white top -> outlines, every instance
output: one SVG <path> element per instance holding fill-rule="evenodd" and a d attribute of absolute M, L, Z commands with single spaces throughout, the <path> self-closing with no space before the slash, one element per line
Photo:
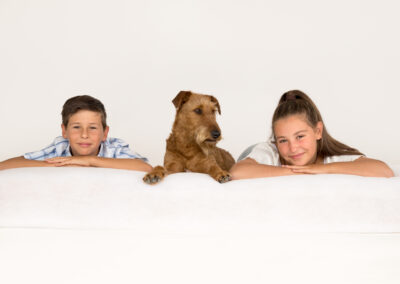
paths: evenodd
<path fill-rule="evenodd" d="M 275 144 L 271 142 L 262 142 L 251 146 L 244 151 L 239 157 L 238 161 L 248 158 L 254 159 L 257 163 L 277 166 L 281 165 L 278 151 Z M 361 155 L 338 155 L 336 156 L 324 157 L 324 164 L 336 162 L 348 162 L 353 161 L 363 156 Z"/>

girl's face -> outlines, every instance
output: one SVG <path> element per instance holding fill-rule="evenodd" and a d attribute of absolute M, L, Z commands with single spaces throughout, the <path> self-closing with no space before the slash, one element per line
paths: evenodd
<path fill-rule="evenodd" d="M 305 115 L 300 114 L 296 115 L 293 115 L 277 120 L 274 125 L 274 132 L 277 146 L 280 156 L 284 159 L 287 164 L 302 166 L 311 164 L 316 162 L 317 156 L 317 141 L 321 139 L 323 126 L 322 122 L 318 122 L 315 128 L 311 127 L 306 121 Z"/>

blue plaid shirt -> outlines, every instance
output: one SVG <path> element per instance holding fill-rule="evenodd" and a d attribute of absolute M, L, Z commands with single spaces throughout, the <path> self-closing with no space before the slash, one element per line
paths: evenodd
<path fill-rule="evenodd" d="M 130 149 L 128 144 L 122 140 L 117 138 L 108 138 L 103 142 L 101 143 L 100 150 L 98 155 L 99 157 L 114 158 L 129 158 L 140 159 L 146 162 L 148 161 L 147 158 L 143 157 Z M 27 153 L 24 156 L 24 158 L 32 160 L 44 160 L 49 158 L 60 157 L 64 157 L 71 156 L 69 140 L 60 136 L 55 138 L 52 144 L 41 150 L 33 152 Z"/>

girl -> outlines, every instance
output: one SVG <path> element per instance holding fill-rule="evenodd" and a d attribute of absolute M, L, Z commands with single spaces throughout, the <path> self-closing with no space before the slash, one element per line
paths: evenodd
<path fill-rule="evenodd" d="M 270 141 L 254 145 L 245 150 L 239 158 L 239 162 L 232 167 L 231 172 L 233 179 L 239 179 L 278 176 L 300 174 L 346 174 L 375 177 L 394 177 L 393 171 L 383 162 L 365 157 L 361 152 L 338 141 L 330 136 L 323 122 L 321 114 L 311 99 L 301 91 L 293 90 L 283 94 L 274 113 L 272 121 L 272 133 Z"/>

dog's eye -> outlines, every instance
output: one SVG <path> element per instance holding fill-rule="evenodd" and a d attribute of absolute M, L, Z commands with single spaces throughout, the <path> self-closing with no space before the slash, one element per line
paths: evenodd
<path fill-rule="evenodd" d="M 195 110 L 194 108 L 194 112 L 197 114 L 201 115 L 202 114 L 202 110 L 200 108 L 196 108 Z"/>

